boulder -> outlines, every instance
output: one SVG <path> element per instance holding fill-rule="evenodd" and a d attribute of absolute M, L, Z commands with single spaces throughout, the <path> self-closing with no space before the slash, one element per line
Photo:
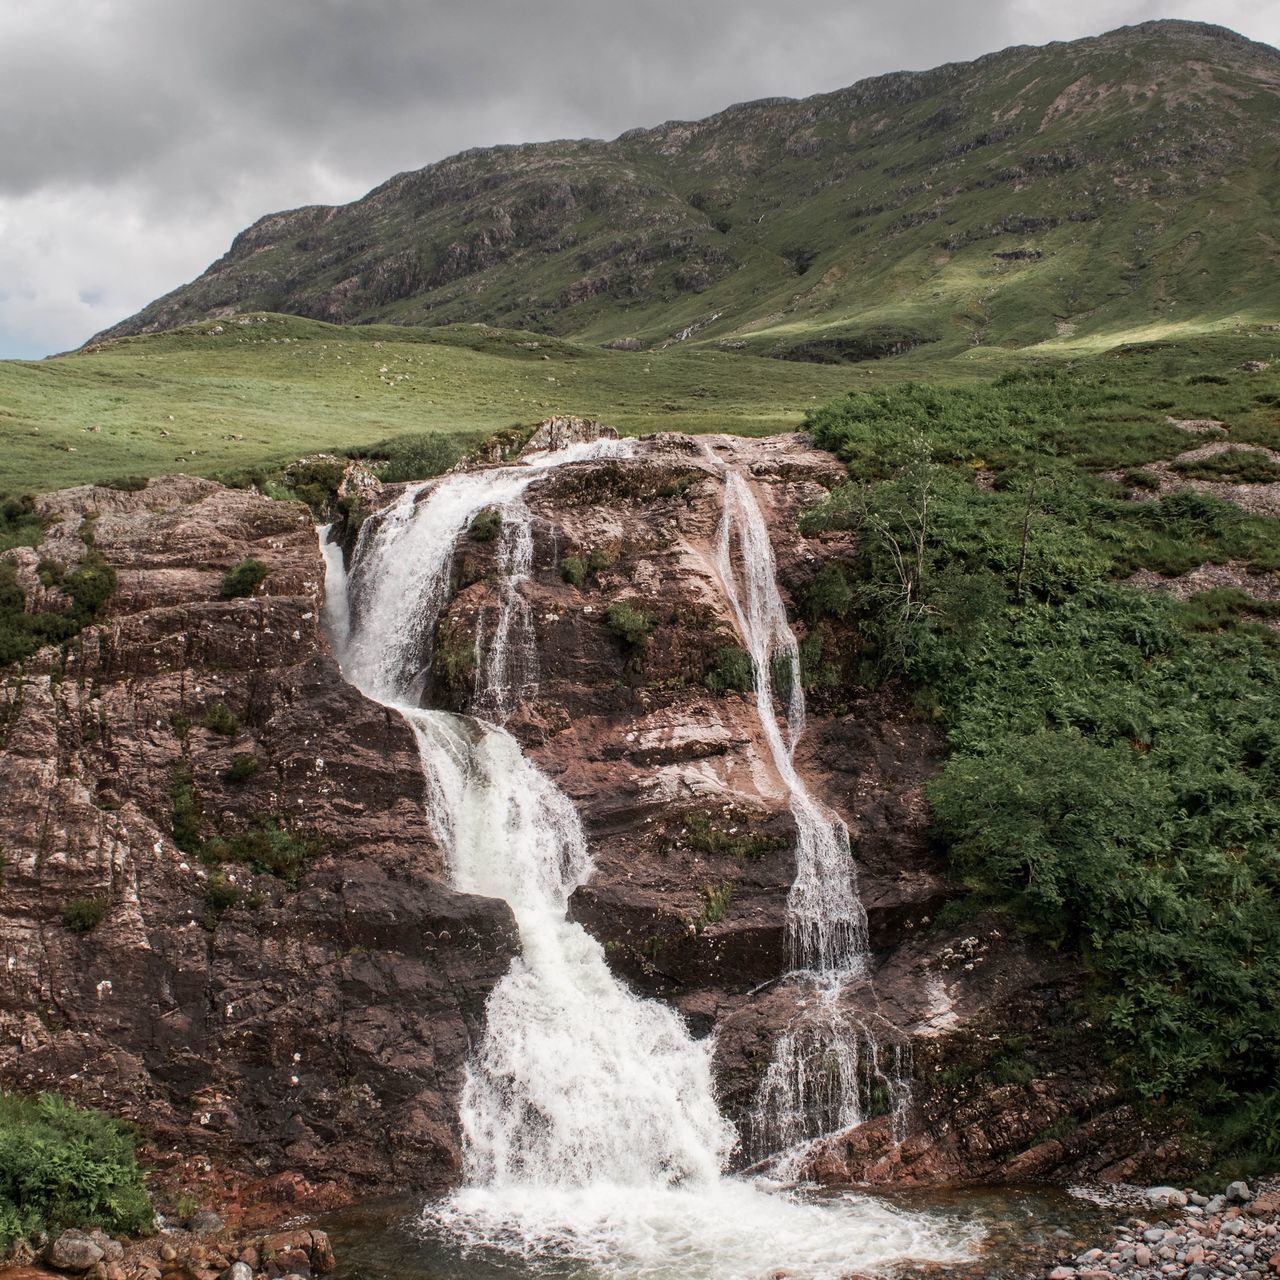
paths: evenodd
<path fill-rule="evenodd" d="M 56 1238 L 48 1250 L 48 1262 L 57 1270 L 69 1272 L 87 1272 L 104 1259 L 104 1250 L 85 1232 L 69 1228 Z"/>

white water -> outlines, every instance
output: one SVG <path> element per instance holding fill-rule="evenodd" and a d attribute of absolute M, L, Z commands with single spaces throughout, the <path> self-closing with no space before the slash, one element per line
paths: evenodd
<path fill-rule="evenodd" d="M 429 652 L 432 633 L 451 590 L 450 572 L 458 540 L 479 512 L 494 506 L 507 518 L 526 521 L 527 511 L 521 514 L 523 492 L 547 469 L 594 457 L 628 457 L 634 448 L 630 441 L 603 439 L 533 456 L 522 464 L 448 475 L 438 481 L 409 487 L 384 516 L 365 521 L 354 558 L 349 593 L 352 627 L 360 642 L 350 647 L 348 678 L 366 693 L 382 700 L 417 699 L 427 672 L 422 657 Z"/>
<path fill-rule="evenodd" d="M 867 951 L 866 915 L 859 898 L 849 838 L 844 822 L 812 798 L 794 765 L 794 752 L 804 728 L 805 712 L 798 647 L 777 584 L 774 557 L 766 523 L 749 485 L 737 471 L 725 470 L 723 512 L 717 543 L 717 570 L 754 666 L 756 704 L 764 737 L 797 825 L 796 874 L 788 897 L 787 926 L 792 969 L 844 973 L 862 967 Z M 775 709 L 775 668 L 785 672 L 786 736 Z"/>
<path fill-rule="evenodd" d="M 709 449 L 707 455 L 723 474 L 724 496 L 716 549 L 716 569 L 754 668 L 756 705 L 763 736 L 796 824 L 795 875 L 788 897 L 786 925 L 793 985 L 797 988 L 797 1015 L 777 1041 L 748 1119 L 749 1154 L 757 1160 L 773 1157 L 773 1167 L 782 1176 L 794 1176 L 813 1140 L 860 1125 L 872 1113 L 890 1112 L 898 1141 L 910 1091 L 900 1041 L 883 1044 L 870 1023 L 848 1012 L 842 1000 L 855 981 L 869 989 L 867 919 L 859 895 L 848 829 L 841 818 L 812 797 L 793 760 L 806 720 L 798 642 L 787 620 L 766 521 L 750 485 L 738 471 L 721 465 Z M 777 714 L 778 701 L 786 704 L 785 729 Z"/>
<path fill-rule="evenodd" d="M 748 1280 L 783 1272 L 797 1280 L 826 1280 L 912 1258 L 963 1257 L 966 1242 L 920 1215 L 902 1214 L 874 1199 L 855 1196 L 812 1204 L 765 1185 L 721 1176 L 735 1137 L 717 1107 L 711 1071 L 711 1041 L 695 1042 L 680 1018 L 664 1004 L 638 998 L 610 973 L 601 945 L 565 917 L 569 895 L 592 871 L 581 824 L 571 803 L 523 754 L 514 738 L 497 725 L 412 705 L 424 679 L 419 656 L 447 599 L 453 551 L 475 513 L 498 505 L 515 526 L 506 566 L 502 614 L 478 666 L 477 698 L 508 711 L 520 688 L 501 649 L 529 619 L 515 598 L 533 560 L 521 545 L 522 495 L 541 469 L 617 449 L 604 441 L 540 459 L 535 465 L 453 475 L 412 490 L 381 520 L 367 522 L 351 570 L 352 625 L 343 656 L 347 676 L 369 695 L 400 711 L 416 732 L 434 826 L 457 889 L 506 899 L 519 925 L 522 953 L 489 997 L 486 1033 L 471 1062 L 460 1108 L 466 1167 L 465 1187 L 424 1212 L 424 1225 L 466 1248 L 489 1248 L 527 1259 L 535 1267 L 557 1259 L 583 1259 L 600 1277 Z M 344 593 L 341 556 L 328 555 L 330 595 Z"/>

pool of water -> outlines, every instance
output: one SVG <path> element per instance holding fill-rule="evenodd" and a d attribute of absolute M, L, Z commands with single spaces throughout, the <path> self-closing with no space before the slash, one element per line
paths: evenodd
<path fill-rule="evenodd" d="M 466 1228 L 465 1204 L 442 1209 L 404 1200 L 365 1203 L 328 1215 L 317 1223 L 330 1233 L 338 1260 L 337 1280 L 739 1280 L 834 1280 L 867 1274 L 926 1274 L 948 1280 L 1014 1280 L 1040 1274 L 1056 1258 L 1088 1249 L 1133 1211 L 1121 1201 L 1099 1204 L 1089 1197 L 1045 1187 L 1007 1186 L 916 1190 L 869 1194 L 860 1189 L 815 1189 L 775 1194 L 786 1202 L 789 1225 L 794 1226 L 793 1207 L 812 1214 L 781 1235 L 767 1212 L 756 1220 L 743 1217 L 741 1204 L 703 1201 L 674 1227 L 668 1210 L 654 1229 L 652 1209 L 640 1204 L 611 1206 L 609 1232 L 543 1240 L 542 1247 L 485 1244 Z M 922 1230 L 923 1259 L 882 1263 L 882 1256 L 902 1253 L 902 1239 L 884 1240 L 901 1230 Z M 956 1246 L 951 1260 L 938 1263 L 935 1249 L 939 1240 Z M 546 1203 L 547 1216 L 563 1216 L 563 1206 Z"/>

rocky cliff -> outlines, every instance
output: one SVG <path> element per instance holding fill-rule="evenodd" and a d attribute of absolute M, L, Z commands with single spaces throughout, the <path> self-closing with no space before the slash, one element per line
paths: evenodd
<path fill-rule="evenodd" d="M 39 552 L 10 552 L 32 601 L 42 592 L 38 557 L 74 565 L 91 545 L 117 570 L 118 586 L 95 626 L 5 675 L 0 704 L 0 844 L 6 856 L 0 906 L 0 1082 L 29 1090 L 52 1085 L 142 1123 L 158 1146 L 206 1154 L 249 1177 L 291 1172 L 361 1190 L 446 1184 L 458 1173 L 457 1098 L 467 1053 L 483 1023 L 484 1000 L 517 948 L 506 904 L 452 892 L 423 811 L 423 782 L 411 734 L 399 718 L 345 685 L 321 632 L 323 558 L 306 509 L 182 476 L 130 493 L 82 487 L 40 500 L 50 523 Z M 920 790 L 939 756 L 939 739 L 899 693 L 859 682 L 857 632 L 804 606 L 821 567 L 852 552 L 844 533 L 801 538 L 795 515 L 843 478 L 842 467 L 795 436 L 758 441 L 649 439 L 633 459 L 572 463 L 530 487 L 535 559 L 525 594 L 536 644 L 526 656 L 524 696 L 507 725 L 581 810 L 597 868 L 571 905 L 626 980 L 681 1009 L 697 1033 L 714 1033 L 723 1106 L 745 1126 L 761 1076 L 800 996 L 785 980 L 784 911 L 793 872 L 790 811 L 764 754 L 752 698 L 734 671 L 737 637 L 710 550 L 721 510 L 717 467 L 728 461 L 748 476 L 770 523 L 780 578 L 808 656 L 810 717 L 798 761 L 812 791 L 849 822 L 874 953 L 871 977 L 846 996 L 914 1079 L 904 1141 L 884 1114 L 817 1152 L 812 1171 L 830 1179 L 908 1180 L 1133 1173 L 1148 1142 L 1115 1097 L 1069 1010 L 1077 975 L 980 919 L 946 929 L 935 918 L 950 892 Z M 502 540 L 480 530 L 459 547 L 453 595 L 436 630 L 431 704 L 471 709 L 474 648 L 502 605 L 492 571 Z M 267 568 L 253 594 L 229 597 L 227 572 L 251 559 Z M 627 602 L 649 621 L 645 635 L 624 634 L 609 608 Z M 365 492 L 368 529 L 396 492 Z"/>
<path fill-rule="evenodd" d="M 54 1087 L 142 1123 L 158 1145 L 211 1154 L 252 1175 L 288 1170 L 375 1186 L 447 1179 L 457 1165 L 455 1102 L 467 1049 L 482 1022 L 484 1000 L 513 954 L 514 931 L 505 905 L 456 895 L 441 881 L 438 851 L 424 820 L 417 751 L 407 726 L 345 685 L 320 633 L 323 563 L 306 508 L 173 476 L 134 493 L 82 487 L 40 499 L 51 522 L 39 555 L 72 565 L 85 553 L 84 535 L 117 570 L 118 586 L 102 622 L 65 650 L 45 649 L 21 671 L 7 671 L 0 701 L 0 842 L 5 858 L 0 920 L 0 1079 L 23 1089 Z M 225 571 L 249 557 L 267 565 L 266 581 L 252 597 L 220 599 Z M 41 592 L 31 553 L 19 553 L 29 593 Z"/>

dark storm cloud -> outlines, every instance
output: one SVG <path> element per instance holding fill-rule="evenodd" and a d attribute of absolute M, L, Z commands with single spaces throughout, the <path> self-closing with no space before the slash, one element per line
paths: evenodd
<path fill-rule="evenodd" d="M 1038 0 L 816 0 L 802 5 L 746 0 L 544 0 L 538 4 L 508 0 L 122 0 L 0 0 L 0 283 L 0 354 L 34 354 L 73 344 L 200 271 L 242 226 L 264 213 L 299 204 L 353 199 L 382 179 L 470 146 L 568 136 L 613 136 L 629 127 L 704 115 L 740 100 L 832 90 L 867 75 L 967 58 L 1008 45 L 1069 38 L 1156 16 L 1207 16 L 1274 43 L 1280 36 L 1280 14 L 1246 0 L 1224 0 L 1208 15 L 1186 0 L 1079 0 L 1070 7 Z"/>

